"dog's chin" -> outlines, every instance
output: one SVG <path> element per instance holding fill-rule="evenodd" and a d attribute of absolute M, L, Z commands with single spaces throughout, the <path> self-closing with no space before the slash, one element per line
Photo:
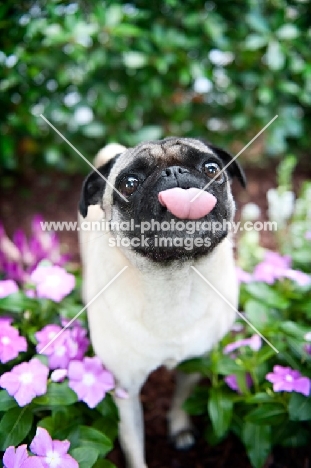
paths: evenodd
<path fill-rule="evenodd" d="M 159 237 L 149 237 L 148 247 L 141 245 L 130 248 L 136 254 L 156 263 L 160 263 L 167 264 L 176 261 L 185 262 L 197 259 L 209 255 L 222 240 L 228 235 L 228 231 L 218 231 L 216 237 L 215 234 L 211 237 L 208 231 L 205 236 L 191 236 L 187 238 L 178 236 L 179 233 L 175 233 L 162 238 L 162 244 L 159 246 Z"/>

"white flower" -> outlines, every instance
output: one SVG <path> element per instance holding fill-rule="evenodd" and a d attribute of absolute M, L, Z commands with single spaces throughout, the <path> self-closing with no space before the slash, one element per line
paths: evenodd
<path fill-rule="evenodd" d="M 268 209 L 268 213 L 270 221 L 276 221 L 279 226 L 283 226 L 286 222 L 292 215 L 294 210 L 295 200 L 295 196 L 294 192 L 290 191 L 285 191 L 281 193 L 276 189 L 270 189 L 267 193 Z"/>
<path fill-rule="evenodd" d="M 253 221 L 259 218 L 261 214 L 261 211 L 258 205 L 254 203 L 247 203 L 242 209 L 241 215 L 243 220 L 248 220 Z"/>

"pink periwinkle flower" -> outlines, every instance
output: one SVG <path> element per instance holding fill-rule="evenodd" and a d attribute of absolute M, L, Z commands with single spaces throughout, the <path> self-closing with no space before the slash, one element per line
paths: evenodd
<path fill-rule="evenodd" d="M 237 277 L 239 283 L 249 283 L 252 281 L 253 281 L 252 275 L 248 272 L 244 271 L 242 268 L 238 267 L 236 267 L 236 271 Z"/>
<path fill-rule="evenodd" d="M 305 234 L 305 238 L 308 240 L 311 240 L 311 231 L 307 231 Z"/>
<path fill-rule="evenodd" d="M 243 346 L 248 346 L 254 351 L 258 351 L 261 347 L 262 342 L 260 336 L 256 334 L 255 333 L 252 337 L 235 341 L 225 346 L 223 350 L 224 354 L 228 354 Z"/>
<path fill-rule="evenodd" d="M 75 286 L 75 277 L 64 269 L 58 266 L 52 266 L 38 265 L 35 270 L 31 274 L 31 280 L 36 284 L 37 290 L 37 296 L 41 298 L 45 298 L 50 299 L 56 302 L 60 302 L 64 297 L 71 293 Z"/>
<path fill-rule="evenodd" d="M 36 339 L 38 340 L 38 344 L 36 348 L 37 352 L 47 355 L 49 358 L 49 365 L 50 369 L 65 369 L 68 367 L 70 360 L 81 360 L 89 346 L 89 340 L 86 335 L 88 331 L 82 327 L 77 321 L 72 328 L 68 327 L 67 329 L 63 330 L 60 326 L 51 324 L 46 326 L 40 331 L 35 334 Z"/>
<path fill-rule="evenodd" d="M 23 352 L 27 351 L 27 342 L 25 338 L 19 335 L 19 331 L 10 324 L 10 319 L 0 319 L 0 362 L 5 363 L 17 357 L 19 352 Z"/>
<path fill-rule="evenodd" d="M 237 393 L 241 393 L 241 388 L 239 387 L 236 375 L 232 374 L 225 377 L 224 380 L 229 387 L 233 390 L 239 392 Z M 249 373 L 246 373 L 245 376 L 246 387 L 247 386 L 249 389 L 252 385 L 253 384 L 252 379 Z"/>
<path fill-rule="evenodd" d="M 289 269 L 284 272 L 283 276 L 292 280 L 293 281 L 295 281 L 298 285 L 302 287 L 310 285 L 311 281 L 311 276 L 303 272 L 298 270 Z"/>
<path fill-rule="evenodd" d="M 47 430 L 38 426 L 35 437 L 31 443 L 30 448 L 33 453 L 37 455 L 42 464 L 42 468 L 79 468 L 78 462 L 72 457 L 67 453 L 71 443 L 67 440 L 62 441 L 58 440 L 53 440 Z"/>
<path fill-rule="evenodd" d="M 4 280 L 0 281 L 0 298 L 3 298 L 8 296 L 14 293 L 18 292 L 18 287 L 15 281 L 10 279 L 6 280 Z"/>
<path fill-rule="evenodd" d="M 34 456 L 30 457 L 28 455 L 27 448 L 26 444 L 20 446 L 15 449 L 15 447 L 11 446 L 7 448 L 4 454 L 3 459 L 4 468 L 44 468 L 39 458 Z"/>
<path fill-rule="evenodd" d="M 272 285 L 275 281 L 283 276 L 284 271 L 289 269 L 291 264 L 291 258 L 288 256 L 282 256 L 276 252 L 266 251 L 264 260 L 255 267 L 253 274 L 253 279 L 256 281 L 261 281 L 265 282 Z"/>
<path fill-rule="evenodd" d="M 69 386 L 77 395 L 79 399 L 87 404 L 90 408 L 94 408 L 104 397 L 107 391 L 114 389 L 114 379 L 112 374 L 104 368 L 99 358 L 95 356 L 96 357 L 86 357 L 81 361 L 71 361 L 68 370 Z"/>
<path fill-rule="evenodd" d="M 18 404 L 18 405 L 22 407 L 28 404 L 37 396 L 45 394 L 47 390 L 47 380 L 49 369 L 36 358 L 34 358 L 28 362 L 24 362 L 12 368 L 12 370 L 1 375 L 0 380 L 0 386 L 6 389 L 9 394 L 14 397 Z"/>
<path fill-rule="evenodd" d="M 274 365 L 273 372 L 266 375 L 266 379 L 273 384 L 273 388 L 274 392 L 286 391 L 287 392 L 294 392 L 301 393 L 306 396 L 309 396 L 311 387 L 311 381 L 308 377 L 301 376 L 300 372 L 289 367 L 285 367 L 278 365 Z"/>
<path fill-rule="evenodd" d="M 291 258 L 288 256 L 282 256 L 275 252 L 267 251 L 265 255 L 264 261 L 258 264 L 255 268 L 253 274 L 253 281 L 261 281 L 265 282 L 269 284 L 274 284 L 275 281 L 282 278 L 288 278 L 296 282 L 300 286 L 308 286 L 311 282 L 311 277 L 303 272 L 290 268 L 291 264 Z"/>

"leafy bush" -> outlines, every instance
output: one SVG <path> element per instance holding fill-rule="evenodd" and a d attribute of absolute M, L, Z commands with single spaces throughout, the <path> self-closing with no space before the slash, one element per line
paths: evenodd
<path fill-rule="evenodd" d="M 258 155 L 265 151 L 272 155 L 282 154 L 290 145 L 301 152 L 308 147 L 308 129 L 310 125 L 310 65 L 309 29 L 310 3 L 284 0 L 255 2 L 211 2 L 166 0 L 154 3 L 137 0 L 130 2 L 121 1 L 65 2 L 58 0 L 16 3 L 11 0 L 0 6 L 0 14 L 4 48 L 0 55 L 3 68 L 1 87 L 3 94 L 3 107 L 0 119 L 1 145 L 0 157 L 3 167 L 10 169 L 29 170 L 30 165 L 40 167 L 45 164 L 69 171 L 86 170 L 85 165 L 39 116 L 42 112 L 86 157 L 90 157 L 105 143 L 112 141 L 133 145 L 145 139 L 154 139 L 169 135 L 202 136 L 235 151 L 252 137 L 278 113 L 279 117 L 267 131 L 257 150 Z"/>

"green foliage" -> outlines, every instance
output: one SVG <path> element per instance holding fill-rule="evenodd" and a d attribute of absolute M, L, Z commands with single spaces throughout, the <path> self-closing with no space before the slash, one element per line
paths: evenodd
<path fill-rule="evenodd" d="M 246 324 L 239 316 L 238 321 L 239 327 L 227 335 L 217 348 L 213 349 L 209 356 L 188 361 L 180 365 L 184 372 L 200 372 L 210 380 L 210 385 L 199 385 L 183 407 L 191 414 L 205 416 L 208 421 L 205 435 L 209 444 L 216 444 L 230 431 L 234 432 L 244 445 L 253 468 L 263 468 L 268 456 L 275 446 L 294 447 L 305 446 L 309 443 L 308 437 L 311 427 L 311 404 L 310 395 L 299 393 L 299 389 L 284 391 L 284 386 L 278 390 L 266 376 L 275 370 L 274 365 L 291 368 L 299 372 L 302 377 L 311 379 L 311 312 L 311 263 L 302 260 L 305 251 L 310 248 L 311 236 L 310 225 L 310 196 L 311 184 L 307 181 L 302 188 L 300 196 L 295 203 L 292 219 L 284 227 L 287 233 L 286 253 L 293 259 L 292 269 L 296 270 L 300 268 L 309 276 L 303 276 L 307 280 L 305 285 L 281 276 L 270 282 L 268 274 L 266 282 L 253 280 L 248 283 L 241 283 L 240 308 L 245 314 Z M 257 331 L 266 341 L 262 340 L 260 349 L 254 349 L 242 342 L 236 349 L 228 353 L 225 347 L 230 343 L 248 338 Z M 278 172 L 284 174 L 291 170 L 283 165 Z M 282 186 L 286 186 L 288 179 L 287 175 L 282 178 Z M 232 380 L 234 376 L 237 388 L 232 387 Z"/>
<path fill-rule="evenodd" d="M 78 461 L 80 468 L 90 468 L 94 466 L 98 468 L 115 468 L 113 464 L 104 459 L 113 447 L 113 443 L 117 435 L 118 419 L 118 413 L 111 395 L 107 394 L 103 400 L 93 409 L 89 408 L 85 403 L 78 401 L 77 394 L 68 386 L 68 380 L 56 383 L 49 376 L 46 394 L 37 397 L 24 407 L 19 407 L 14 397 L 10 396 L 6 390 L 0 389 L 0 451 L 4 451 L 10 446 L 17 446 L 23 444 L 29 445 L 35 434 L 37 427 L 45 428 L 54 440 L 67 440 L 71 443 L 69 453 Z M 23 362 L 28 362 L 33 356 L 47 366 L 49 358 L 42 354 L 36 354 L 35 346 L 37 342 L 34 334 L 50 323 L 60 323 L 60 316 L 69 318 L 82 308 L 79 291 L 75 290 L 60 303 L 56 303 L 49 299 L 28 298 L 21 288 L 19 292 L 0 299 L 0 317 L 11 317 L 14 325 L 27 340 L 28 344 L 27 352 L 21 353 L 17 357 L 4 364 L 0 362 L 0 376 Z M 81 315 L 80 321 L 86 324 L 86 317 Z"/>
<path fill-rule="evenodd" d="M 258 153 L 280 154 L 292 147 L 301 151 L 307 147 L 308 141 L 311 72 L 310 67 L 309 26 L 310 6 L 309 2 L 289 2 L 285 0 L 255 2 L 202 2 L 195 0 L 180 2 L 169 0 L 154 3 L 137 0 L 132 2 L 97 0 L 90 2 L 66 2 L 58 0 L 16 3 L 10 0 L 0 6 L 3 50 L 0 54 L 2 73 L 0 87 L 2 95 L 0 164 L 7 169 L 27 170 L 34 165 L 39 168 L 45 165 L 69 171 L 87 170 L 87 166 L 73 151 L 38 115 L 43 114 L 87 157 L 91 158 L 103 144 L 112 141 L 133 145 L 145 139 L 156 139 L 169 135 L 200 136 L 237 151 L 234 141 L 240 147 L 260 130 L 275 114 L 280 116 L 266 132 Z"/>

